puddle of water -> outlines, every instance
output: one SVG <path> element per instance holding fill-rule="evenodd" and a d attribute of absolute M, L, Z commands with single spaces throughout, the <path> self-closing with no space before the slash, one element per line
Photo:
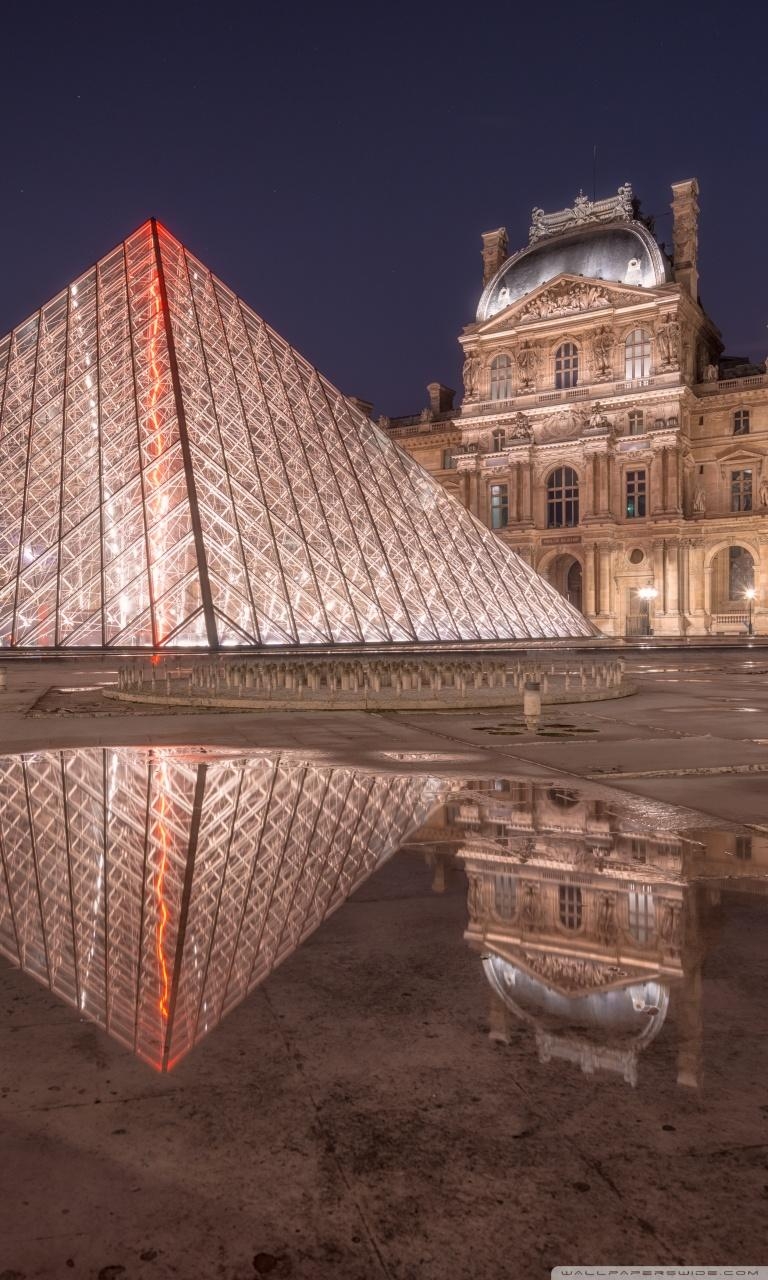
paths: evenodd
<path fill-rule="evenodd" d="M 438 891 L 452 878 L 466 888 L 466 916 L 457 935 L 454 912 L 438 928 L 441 946 L 463 948 L 468 983 L 481 968 L 491 1006 L 490 1031 L 503 1042 L 515 1026 L 524 1028 L 532 1060 L 545 1070 L 607 1074 L 634 1086 L 662 1034 L 676 1045 L 679 1084 L 700 1088 L 704 1033 L 691 1049 L 691 1027 L 702 1027 L 702 973 L 716 943 L 715 925 L 736 890 L 764 906 L 768 897 L 768 831 L 699 827 L 682 810 L 604 788 L 554 778 L 442 776 L 438 766 L 456 762 L 448 752 L 382 751 L 387 760 L 430 764 L 433 768 L 409 775 L 310 761 L 296 753 L 249 752 L 201 746 L 180 748 L 88 748 L 0 757 L 3 877 L 0 881 L 0 952 L 156 1069 L 169 1070 L 399 850 L 407 881 L 426 862 Z M 356 940 L 364 964 L 366 937 Z"/>

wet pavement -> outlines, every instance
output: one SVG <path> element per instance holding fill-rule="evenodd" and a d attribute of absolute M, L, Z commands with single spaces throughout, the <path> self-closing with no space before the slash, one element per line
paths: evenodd
<path fill-rule="evenodd" d="M 57 678 L 14 668 L 2 704 L 5 757 L 0 760 L 0 1022 L 1 1052 L 0 1276 L 7 1280 L 247 1277 L 539 1280 L 555 1265 L 763 1263 L 768 1243 L 768 1089 L 765 1083 L 768 878 L 768 778 L 762 777 L 768 722 L 762 663 L 720 655 L 637 657 L 638 696 L 595 708 L 558 707 L 544 717 L 550 736 L 525 735 L 513 715 L 352 716 L 95 716 L 77 703 L 101 677 L 92 662 Z M 68 712 L 40 710 L 53 687 L 76 690 Z"/>

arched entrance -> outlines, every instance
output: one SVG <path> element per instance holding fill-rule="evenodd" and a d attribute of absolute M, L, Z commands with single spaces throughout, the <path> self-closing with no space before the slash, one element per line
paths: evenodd
<path fill-rule="evenodd" d="M 583 613 L 583 573 L 580 561 L 571 555 L 563 553 L 556 556 L 545 571 L 547 579 L 574 607 Z"/>
<path fill-rule="evenodd" d="M 755 563 L 752 554 L 744 547 L 737 545 L 720 548 L 713 558 L 711 568 L 711 582 L 710 587 L 711 603 L 710 608 L 713 615 L 743 613 L 746 608 L 746 592 L 755 587 Z"/>

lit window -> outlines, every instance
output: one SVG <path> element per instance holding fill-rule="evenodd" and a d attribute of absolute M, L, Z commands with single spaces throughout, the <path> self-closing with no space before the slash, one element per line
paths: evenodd
<path fill-rule="evenodd" d="M 641 469 L 626 471 L 626 515 L 628 519 L 646 517 L 646 469 Z"/>
<path fill-rule="evenodd" d="M 642 411 L 637 410 L 629 413 L 628 418 L 629 435 L 636 435 L 643 434 L 644 430 L 644 416 Z"/>
<path fill-rule="evenodd" d="M 492 451 L 497 452 L 503 450 L 506 445 L 506 430 L 499 428 L 492 431 Z"/>
<path fill-rule="evenodd" d="M 656 930 L 655 925 L 655 910 L 652 892 L 649 888 L 629 891 L 628 914 L 629 931 L 637 942 L 641 945 L 646 945 L 654 938 Z"/>
<path fill-rule="evenodd" d="M 650 372 L 651 350 L 651 341 L 649 333 L 642 329 L 635 329 L 627 337 L 625 343 L 625 380 L 633 380 L 647 377 Z"/>
<path fill-rule="evenodd" d="M 749 434 L 750 428 L 750 411 L 746 409 L 735 410 L 733 417 L 733 435 L 744 435 Z"/>
<path fill-rule="evenodd" d="M 735 512 L 752 511 L 752 469 L 731 471 L 731 510 Z"/>
<path fill-rule="evenodd" d="M 571 467 L 560 467 L 551 473 L 547 480 L 547 527 L 567 527 L 579 525 L 579 495 L 578 478 L 576 472 Z"/>
<path fill-rule="evenodd" d="M 512 365 L 511 358 L 507 355 L 498 355 L 492 360 L 490 368 L 490 399 L 495 400 L 503 400 L 512 396 Z"/>
<path fill-rule="evenodd" d="M 578 886 L 566 885 L 559 885 L 559 918 L 562 925 L 566 928 L 573 930 L 580 929 L 582 922 L 582 892 Z"/>
<path fill-rule="evenodd" d="M 491 527 L 496 530 L 508 526 L 509 518 L 508 486 L 504 484 L 495 484 L 490 486 Z"/>
<path fill-rule="evenodd" d="M 578 382 L 579 358 L 577 345 L 569 342 L 561 345 L 555 353 L 555 388 L 560 389 L 575 387 Z"/>

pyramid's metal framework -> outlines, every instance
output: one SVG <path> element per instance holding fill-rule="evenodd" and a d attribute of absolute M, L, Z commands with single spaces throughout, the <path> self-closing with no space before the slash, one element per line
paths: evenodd
<path fill-rule="evenodd" d="M 156 1068 L 168 1070 L 279 964 L 423 821 L 444 796 L 446 784 L 425 776 L 372 775 L 338 767 L 321 768 L 281 757 L 235 757 L 222 752 L 88 748 L 0 759 L 0 951 Z"/>
<path fill-rule="evenodd" d="M 595 634 L 582 616 L 465 510 L 153 219 L 0 343 L 0 644 L 24 647 L 95 646 L 267 645 L 551 638 Z"/>

